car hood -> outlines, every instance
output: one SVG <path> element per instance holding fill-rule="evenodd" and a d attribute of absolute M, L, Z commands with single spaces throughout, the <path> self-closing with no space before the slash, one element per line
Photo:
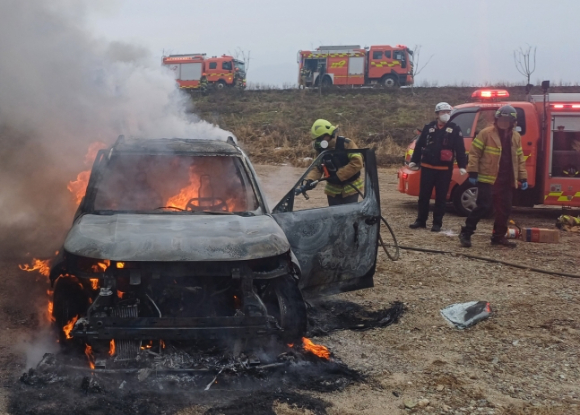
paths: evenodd
<path fill-rule="evenodd" d="M 230 261 L 254 259 L 278 255 L 290 251 L 290 246 L 285 234 L 271 216 L 263 215 L 245 217 L 234 215 L 165 215 L 128 214 L 98 215 L 87 214 L 77 220 L 67 236 L 64 246 L 65 251 L 80 256 L 118 261 Z"/>

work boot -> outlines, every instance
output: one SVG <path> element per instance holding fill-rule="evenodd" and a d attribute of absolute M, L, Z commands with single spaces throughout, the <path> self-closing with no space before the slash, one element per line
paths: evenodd
<path fill-rule="evenodd" d="M 472 246 L 471 239 L 471 233 L 464 227 L 462 227 L 459 235 L 459 239 L 462 246 L 470 248 Z"/>
<path fill-rule="evenodd" d="M 442 225 L 440 224 L 435 224 L 435 223 L 432 225 L 431 232 L 440 232 L 442 227 Z"/>
<path fill-rule="evenodd" d="M 422 228 L 426 228 L 426 223 L 422 221 L 418 220 L 415 221 L 415 222 L 410 225 L 409 224 L 409 228 L 414 229 Z"/>
<path fill-rule="evenodd" d="M 491 240 L 491 245 L 498 246 L 503 246 L 511 248 L 513 248 L 518 247 L 516 243 L 509 240 L 504 236 L 500 237 L 492 237 Z"/>

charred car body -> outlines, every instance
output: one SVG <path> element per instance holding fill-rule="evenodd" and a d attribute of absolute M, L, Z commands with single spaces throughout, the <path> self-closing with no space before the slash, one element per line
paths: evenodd
<path fill-rule="evenodd" d="M 50 276 L 54 289 L 53 315 L 62 340 L 79 339 L 90 344 L 115 340 L 118 349 L 137 350 L 143 341 L 208 338 L 230 335 L 245 337 L 274 334 L 290 337 L 302 335 L 306 327 L 306 310 L 303 297 L 372 287 L 376 259 L 380 209 L 374 152 L 367 150 L 356 150 L 365 156 L 366 189 L 363 202 L 294 212 L 294 188 L 272 211 L 268 207 L 250 161 L 233 140 L 223 141 L 177 139 L 125 140 L 121 136 L 115 145 L 98 153 L 85 194 Z"/>

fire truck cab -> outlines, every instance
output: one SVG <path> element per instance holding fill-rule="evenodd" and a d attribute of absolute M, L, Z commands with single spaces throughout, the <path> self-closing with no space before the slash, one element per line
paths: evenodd
<path fill-rule="evenodd" d="M 200 87 L 200 81 L 204 73 L 208 83 L 219 89 L 223 88 L 227 86 L 234 87 L 245 88 L 246 84 L 245 63 L 228 55 L 216 56 L 207 59 L 206 54 L 188 54 L 186 55 L 170 55 L 163 58 L 163 64 L 167 66 L 174 74 L 175 78 L 181 89 L 196 89 Z"/>
<path fill-rule="evenodd" d="M 313 51 L 299 51 L 298 55 L 299 73 L 299 87 L 306 87 L 328 86 L 335 85 L 340 86 L 344 85 L 357 86 L 380 85 L 389 88 L 413 84 L 413 69 L 412 58 L 413 52 L 403 45 L 392 47 L 387 45 L 362 48 L 358 45 L 350 45 L 348 46 L 322 46 Z"/>
<path fill-rule="evenodd" d="M 508 101 L 509 93 L 504 90 L 477 90 L 471 95 L 479 101 L 455 106 L 450 120 L 460 126 L 464 136 L 466 151 L 470 149 L 472 141 L 483 128 L 493 124 L 495 111 L 503 105 L 511 105 L 516 109 L 518 118 L 516 127 L 520 134 L 528 175 L 529 190 L 517 190 L 514 195 L 514 206 L 532 207 L 536 205 L 550 205 L 572 207 L 580 207 L 580 93 L 548 93 L 531 96 L 529 101 Z M 447 196 L 459 215 L 466 216 L 476 206 L 477 188 L 469 183 L 466 176 L 461 176 L 455 164 L 452 179 Z M 416 142 L 415 138 L 406 151 L 404 166 L 398 170 L 398 191 L 418 197 L 421 171 L 411 171 L 408 167 Z"/>

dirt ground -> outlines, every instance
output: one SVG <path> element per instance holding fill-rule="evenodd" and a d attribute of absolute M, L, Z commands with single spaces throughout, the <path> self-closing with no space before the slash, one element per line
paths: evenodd
<path fill-rule="evenodd" d="M 398 324 L 362 332 L 338 331 L 313 341 L 324 344 L 349 367 L 364 373 L 366 380 L 351 385 L 339 392 L 310 392 L 311 397 L 329 403 L 324 412 L 315 412 L 280 399 L 273 404 L 272 413 L 281 415 L 318 413 L 339 414 L 401 414 L 405 413 L 446 414 L 580 414 L 580 316 L 580 280 L 547 275 L 495 264 L 448 255 L 428 254 L 402 250 L 400 260 L 393 263 L 380 252 L 374 288 L 336 296 L 337 300 L 351 301 L 372 310 L 384 309 L 397 300 L 403 302 L 408 309 Z M 36 304 L 31 303 L 32 292 L 44 289 L 40 283 L 35 284 L 30 274 L 17 270 L 18 259 L 0 264 L 0 313 L 3 323 L 0 327 L 0 382 L 6 387 L 0 390 L 0 413 L 6 413 L 11 387 L 26 367 L 26 340 L 39 331 Z M 396 192 L 396 169 L 381 169 L 380 178 L 382 211 L 394 230 L 401 245 L 464 252 L 458 243 L 457 234 L 463 219 L 450 212 L 445 216 L 443 233 L 435 234 L 425 230 L 409 231 L 408 226 L 416 216 L 416 199 Z M 561 243 L 551 245 L 520 242 L 516 250 L 489 246 L 492 219 L 486 219 L 473 237 L 474 246 L 469 253 L 556 271 L 580 274 L 580 235 L 562 233 Z M 450 327 L 438 311 L 449 304 L 473 300 L 488 300 L 493 310 L 491 318 L 463 331 Z M 272 206 L 291 187 L 303 170 L 287 166 L 256 166 Z M 515 220 L 526 226 L 552 227 L 561 210 L 548 208 L 518 209 L 512 214 Z M 320 187 L 310 193 L 310 201 L 301 200 L 299 207 L 324 206 L 325 198 Z M 183 415 L 202 413 L 200 408 L 193 406 L 178 413 Z"/>

